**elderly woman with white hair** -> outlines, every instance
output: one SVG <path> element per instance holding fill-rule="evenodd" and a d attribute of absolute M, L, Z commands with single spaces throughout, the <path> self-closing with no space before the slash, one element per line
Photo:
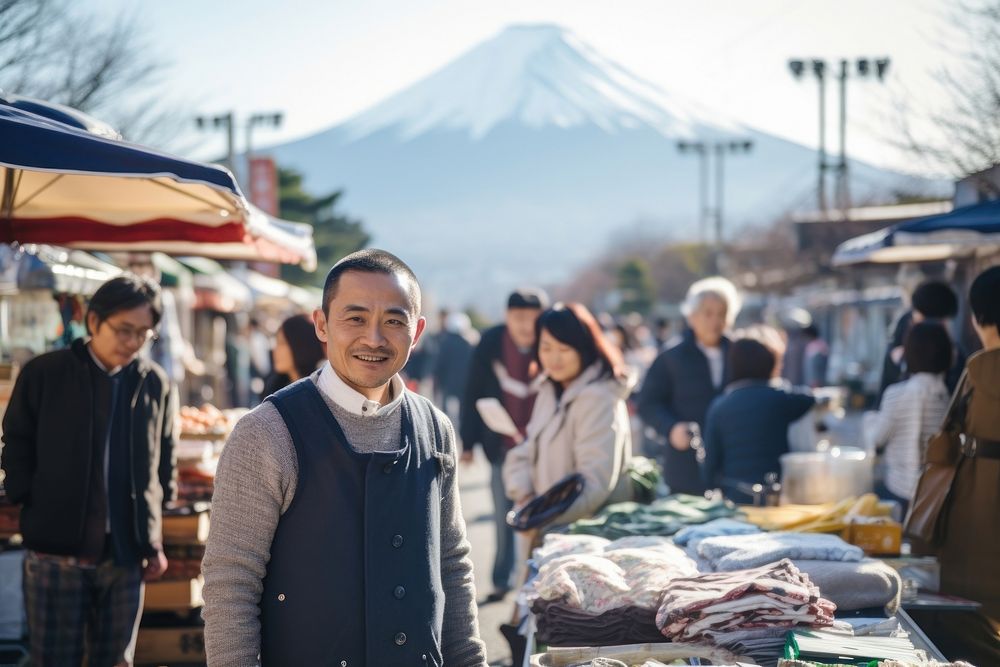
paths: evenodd
<path fill-rule="evenodd" d="M 705 491 L 695 451 L 692 447 L 693 435 L 701 431 L 709 405 L 722 391 L 728 381 L 727 361 L 729 341 L 724 334 L 732 326 L 740 307 L 738 293 L 732 283 L 722 277 L 711 277 L 691 284 L 682 308 L 687 324 L 680 341 L 660 354 L 653 363 L 645 379 L 638 401 L 638 409 L 649 438 L 651 430 L 658 444 L 665 480 L 671 492 L 701 495 Z"/>

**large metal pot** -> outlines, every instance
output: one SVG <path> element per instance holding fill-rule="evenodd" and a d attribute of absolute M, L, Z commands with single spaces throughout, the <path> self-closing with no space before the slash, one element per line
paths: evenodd
<path fill-rule="evenodd" d="M 782 502 L 794 504 L 819 504 L 838 501 L 853 496 L 857 496 L 871 491 L 873 487 L 873 460 L 863 449 L 848 447 L 840 447 L 822 452 L 793 452 L 782 455 L 780 459 L 782 470 Z"/>

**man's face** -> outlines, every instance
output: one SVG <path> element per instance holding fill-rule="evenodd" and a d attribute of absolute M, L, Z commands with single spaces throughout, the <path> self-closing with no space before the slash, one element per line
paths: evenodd
<path fill-rule="evenodd" d="M 405 279 L 400 276 L 369 272 L 347 271 L 341 276 L 334 296 L 325 312 L 318 308 L 313 315 L 317 336 L 325 345 L 328 359 L 336 372 L 348 385 L 372 400 L 381 400 L 390 379 L 403 368 L 426 323 L 419 313 L 413 312 Z"/>
<path fill-rule="evenodd" d="M 688 316 L 688 322 L 698 342 L 709 347 L 714 347 L 718 345 L 726 328 L 727 306 L 724 300 L 715 296 L 705 296 L 695 311 Z"/>
<path fill-rule="evenodd" d="M 91 335 L 90 346 L 95 356 L 106 368 L 111 369 L 131 363 L 136 357 L 141 349 L 155 334 L 152 309 L 148 304 L 133 309 L 116 312 L 103 321 L 99 321 L 95 312 L 88 313 L 87 320 L 88 329 Z"/>
<path fill-rule="evenodd" d="M 533 347 L 535 343 L 535 324 L 541 312 L 538 308 L 511 308 L 506 311 L 506 327 L 517 348 L 526 349 Z"/>

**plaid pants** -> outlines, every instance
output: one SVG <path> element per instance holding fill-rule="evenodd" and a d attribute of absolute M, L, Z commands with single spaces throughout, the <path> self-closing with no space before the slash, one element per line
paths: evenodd
<path fill-rule="evenodd" d="M 33 667 L 76 667 L 83 664 L 85 652 L 88 667 L 111 667 L 122 664 L 132 664 L 144 589 L 139 565 L 129 568 L 116 566 L 109 559 L 96 566 L 81 565 L 72 557 L 55 556 L 28 551 L 24 563 L 24 593 L 28 624 L 30 653 Z"/>

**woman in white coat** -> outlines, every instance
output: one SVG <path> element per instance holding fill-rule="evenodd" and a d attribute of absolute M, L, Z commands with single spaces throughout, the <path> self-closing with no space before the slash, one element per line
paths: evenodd
<path fill-rule="evenodd" d="M 593 315 L 582 304 L 570 303 L 557 305 L 542 314 L 536 322 L 536 358 L 547 378 L 537 396 L 524 441 L 507 454 L 502 471 L 506 492 L 517 510 L 571 473 L 579 473 L 585 478 L 582 493 L 552 524 L 559 525 L 594 515 L 605 504 L 631 499 L 631 487 L 626 470 L 632 455 L 631 431 L 626 399 L 635 383 L 626 373 L 621 353 L 606 339 Z"/>

